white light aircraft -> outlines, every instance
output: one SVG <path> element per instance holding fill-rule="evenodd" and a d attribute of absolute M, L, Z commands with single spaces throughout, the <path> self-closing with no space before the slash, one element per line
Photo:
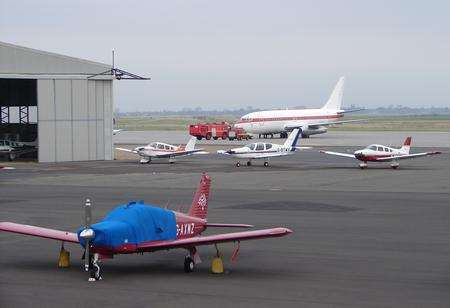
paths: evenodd
<path fill-rule="evenodd" d="M 268 135 L 272 136 L 279 133 L 281 138 L 286 138 L 289 131 L 296 127 L 302 127 L 302 137 L 306 138 L 312 135 L 325 133 L 328 125 L 341 124 L 351 122 L 360 121 L 362 120 L 339 120 L 345 113 L 357 111 L 362 109 L 346 110 L 341 109 L 345 79 L 345 77 L 341 77 L 335 87 L 331 95 L 325 105 L 319 109 L 274 110 L 262 111 L 255 112 L 244 115 L 235 125 L 235 127 L 244 129 L 248 133 L 263 135 L 265 138 Z"/>
<path fill-rule="evenodd" d="M 311 147 L 297 147 L 296 145 L 299 137 L 301 133 L 301 129 L 297 128 L 292 131 L 287 139 L 283 145 L 276 144 L 270 143 L 252 143 L 239 148 L 234 148 L 226 151 L 222 150 L 217 151 L 218 155 L 219 154 L 229 155 L 239 159 L 243 159 L 247 160 L 247 166 L 251 166 L 251 161 L 254 159 L 265 159 L 264 166 L 266 167 L 270 166 L 268 160 L 273 157 L 286 156 L 294 153 L 298 149 L 308 149 Z M 236 167 L 240 167 L 241 164 L 238 160 L 236 163 Z"/>
<path fill-rule="evenodd" d="M 186 156 L 194 154 L 207 154 L 201 149 L 195 149 L 196 137 L 191 137 L 188 143 L 184 147 L 183 145 L 177 146 L 160 142 L 153 142 L 145 146 L 137 147 L 133 150 L 122 148 L 115 148 L 118 150 L 133 153 L 141 156 L 140 163 L 150 163 L 152 158 L 168 158 L 170 163 L 174 163 L 174 158 L 177 157 Z"/>
<path fill-rule="evenodd" d="M 431 152 L 426 152 L 410 154 L 411 137 L 407 137 L 402 147 L 398 149 L 389 147 L 383 145 L 375 144 L 370 145 L 363 149 L 355 151 L 354 154 L 341 153 L 337 152 L 327 151 L 319 151 L 322 153 L 338 156 L 356 159 L 360 161 L 359 168 L 364 169 L 368 167 L 367 162 L 391 162 L 391 168 L 396 169 L 399 167 L 399 160 L 407 159 L 411 159 L 419 157 L 428 156 L 442 153 L 437 151 Z"/>

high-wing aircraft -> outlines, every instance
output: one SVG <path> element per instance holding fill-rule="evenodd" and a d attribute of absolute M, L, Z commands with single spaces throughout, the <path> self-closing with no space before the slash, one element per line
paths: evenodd
<path fill-rule="evenodd" d="M 150 163 L 152 158 L 165 158 L 169 159 L 169 162 L 172 163 L 174 158 L 177 157 L 186 156 L 194 154 L 205 154 L 206 152 L 202 149 L 195 149 L 196 137 L 191 137 L 188 143 L 184 146 L 177 146 L 160 142 L 153 142 L 145 146 L 136 147 L 136 148 L 132 150 L 124 148 L 115 148 L 118 150 L 137 154 L 142 157 L 139 162 L 143 164 L 146 163 Z"/>
<path fill-rule="evenodd" d="M 265 136 L 279 133 L 281 138 L 286 138 L 289 131 L 296 127 L 302 127 L 302 137 L 306 138 L 312 135 L 325 133 L 329 125 L 348 123 L 349 122 L 362 121 L 360 120 L 340 120 L 344 115 L 344 113 L 352 112 L 361 110 L 362 109 L 346 110 L 341 109 L 345 81 L 345 77 L 341 77 L 335 87 L 331 95 L 328 100 L 322 108 L 316 109 L 277 110 L 269 110 L 250 113 L 243 116 L 235 125 L 235 127 L 244 129 L 248 133 L 263 135 Z"/>
<path fill-rule="evenodd" d="M 183 213 L 144 204 L 143 202 L 132 202 L 117 207 L 104 217 L 100 222 L 91 224 L 91 202 L 87 199 L 85 205 L 85 218 L 84 225 L 75 233 L 33 226 L 7 222 L 0 222 L 0 230 L 57 240 L 62 242 L 79 243 L 85 251 L 84 256 L 85 261 L 84 269 L 90 272 L 90 281 L 101 280 L 101 274 L 99 260 L 110 258 L 117 254 L 126 254 L 150 252 L 180 248 L 185 249 L 189 252 L 184 261 L 184 271 L 192 272 L 196 264 L 201 262 L 197 247 L 203 245 L 216 245 L 218 255 L 217 243 L 234 242 L 238 243 L 231 258 L 236 258 L 240 245 L 240 241 L 274 237 L 280 237 L 293 233 L 290 229 L 282 227 L 202 236 L 201 233 L 207 229 L 216 227 L 249 228 L 254 226 L 243 224 L 233 224 L 209 223 L 206 218 L 207 214 L 211 180 L 208 175 L 203 174 L 188 213 Z"/>
<path fill-rule="evenodd" d="M 247 160 L 247 166 L 251 166 L 251 161 L 254 159 L 265 159 L 264 166 L 266 167 L 270 166 L 268 160 L 272 157 L 284 156 L 292 154 L 298 149 L 308 149 L 311 147 L 297 147 L 296 145 L 298 140 L 301 133 L 301 129 L 297 128 L 290 133 L 288 138 L 283 145 L 276 144 L 270 143 L 254 143 L 248 144 L 243 147 L 238 148 L 234 148 L 226 151 L 224 150 L 218 150 L 217 153 L 220 154 L 229 155 L 235 157 L 239 159 L 243 159 Z M 236 163 L 236 167 L 240 167 L 241 164 L 238 160 Z"/>
<path fill-rule="evenodd" d="M 319 151 L 322 153 L 338 156 L 356 159 L 360 161 L 359 167 L 363 169 L 367 168 L 369 162 L 391 162 L 391 168 L 396 169 L 399 167 L 399 160 L 407 159 L 411 159 L 419 157 L 428 156 L 442 153 L 437 151 L 431 152 L 426 152 L 410 154 L 411 137 L 407 137 L 402 147 L 398 149 L 382 145 L 377 144 L 373 144 L 366 147 L 366 148 L 355 151 L 354 154 L 343 153 L 328 151 Z"/>

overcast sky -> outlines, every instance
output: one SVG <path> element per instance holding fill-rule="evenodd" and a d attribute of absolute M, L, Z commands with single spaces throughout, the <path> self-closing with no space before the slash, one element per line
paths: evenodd
<path fill-rule="evenodd" d="M 116 66 L 134 73 L 151 77 L 152 81 L 119 81 L 115 83 L 115 103 L 122 111 L 176 109 L 199 106 L 204 109 L 248 107 L 279 108 L 298 106 L 317 107 L 323 105 L 340 76 L 345 75 L 347 79 L 344 100 L 345 105 L 372 107 L 393 105 L 450 107 L 450 1 L 362 1 L 324 1 L 320 0 L 302 1 L 214 1 L 210 0 L 200 1 L 45 1 L 0 0 L 0 40 L 11 43 L 106 63 L 111 63 L 111 50 L 116 49 Z"/>

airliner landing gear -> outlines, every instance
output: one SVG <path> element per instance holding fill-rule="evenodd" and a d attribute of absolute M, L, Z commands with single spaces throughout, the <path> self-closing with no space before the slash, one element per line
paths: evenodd
<path fill-rule="evenodd" d="M 264 167 L 268 167 L 269 166 L 269 162 L 267 161 L 264 162 Z"/>
<path fill-rule="evenodd" d="M 246 165 L 249 166 L 253 165 L 252 164 L 251 161 L 247 161 Z"/>
<path fill-rule="evenodd" d="M 241 165 L 239 161 L 237 162 L 236 162 L 235 166 L 238 167 L 242 166 Z"/>
<path fill-rule="evenodd" d="M 361 163 L 359 165 L 360 169 L 366 169 L 368 166 L 366 162 Z"/>

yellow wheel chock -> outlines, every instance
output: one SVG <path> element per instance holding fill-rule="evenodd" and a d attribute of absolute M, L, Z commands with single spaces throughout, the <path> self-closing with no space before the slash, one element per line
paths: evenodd
<path fill-rule="evenodd" d="M 224 272 L 224 268 L 222 259 L 219 251 L 217 247 L 217 245 L 215 245 L 216 251 L 216 255 L 212 260 L 211 269 L 212 273 L 217 274 L 221 274 Z"/>
<path fill-rule="evenodd" d="M 70 252 L 64 249 L 64 242 L 61 247 L 59 256 L 58 265 L 59 268 L 68 268 L 70 265 Z"/>

